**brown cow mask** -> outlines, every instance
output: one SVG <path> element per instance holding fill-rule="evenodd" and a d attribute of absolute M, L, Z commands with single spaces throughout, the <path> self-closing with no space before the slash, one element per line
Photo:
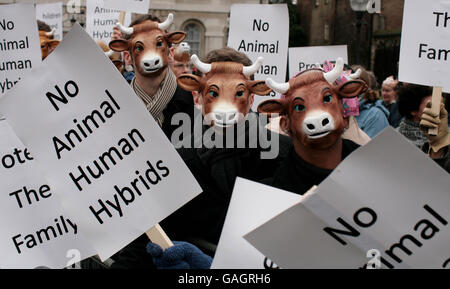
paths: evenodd
<path fill-rule="evenodd" d="M 287 130 L 297 143 L 304 147 L 314 149 L 326 149 L 334 145 L 341 136 L 345 127 L 348 125 L 348 119 L 344 119 L 343 115 L 342 98 L 351 98 L 357 96 L 367 90 L 367 85 L 362 80 L 351 80 L 338 85 L 335 84 L 336 79 L 339 77 L 343 69 L 343 62 L 342 58 L 338 58 L 335 68 L 331 71 L 326 73 L 320 69 L 312 69 L 304 71 L 297 76 L 286 83 L 277 83 L 270 79 L 266 79 L 266 84 L 275 91 L 286 95 L 285 99 L 277 99 L 265 101 L 259 105 L 258 111 L 262 113 L 276 113 L 284 115 L 280 120 L 280 124 L 283 129 Z"/>
<path fill-rule="evenodd" d="M 230 62 L 215 62 L 211 64 L 207 64 L 200 61 L 196 55 L 192 55 L 191 61 L 200 71 L 204 73 L 203 77 L 190 74 L 183 74 L 178 77 L 178 84 L 184 89 L 188 91 L 197 91 L 201 93 L 202 97 L 202 108 L 205 119 L 211 125 L 221 128 L 233 126 L 243 119 L 248 114 L 251 104 L 251 98 L 253 93 L 260 95 L 267 95 L 272 90 L 262 81 L 252 81 L 248 78 L 259 70 L 263 60 L 261 56 L 253 65 L 246 67 L 240 63 Z"/>
<path fill-rule="evenodd" d="M 60 41 L 58 40 L 53 39 L 53 36 L 55 31 L 53 28 L 53 30 L 49 32 L 45 31 L 39 31 L 40 45 L 41 46 L 42 60 L 43 60 L 59 45 Z"/>
<path fill-rule="evenodd" d="M 118 23 L 117 26 L 124 34 L 131 35 L 129 40 L 120 39 L 111 41 L 108 46 L 113 50 L 118 52 L 127 51 L 129 52 L 133 60 L 133 64 L 136 72 L 143 76 L 150 76 L 162 71 L 167 67 L 168 63 L 169 43 L 180 43 L 186 37 L 186 33 L 178 31 L 170 33 L 166 33 L 163 31 L 170 26 L 173 20 L 173 14 L 170 13 L 166 21 L 162 23 L 155 22 L 150 20 L 145 21 L 132 27 L 125 27 Z"/>

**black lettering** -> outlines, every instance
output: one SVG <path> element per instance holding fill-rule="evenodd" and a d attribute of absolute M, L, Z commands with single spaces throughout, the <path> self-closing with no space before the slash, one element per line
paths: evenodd
<path fill-rule="evenodd" d="M 111 219 L 112 215 L 108 209 L 106 207 L 102 200 L 99 199 L 98 201 L 101 207 L 101 209 L 97 211 L 91 205 L 89 208 L 96 218 L 99 223 L 102 224 L 103 224 L 103 220 L 100 218 L 100 214 L 103 212 L 105 212 Z"/>
<path fill-rule="evenodd" d="M 375 223 L 377 219 L 377 214 L 371 209 L 366 207 L 360 209 L 354 214 L 353 219 L 354 221 L 358 226 L 366 228 L 371 226 Z M 362 212 L 366 212 L 370 214 L 371 218 L 371 219 L 369 222 L 363 223 L 360 219 L 359 217 Z"/>
<path fill-rule="evenodd" d="M 82 191 L 83 188 L 82 187 L 79 183 L 79 181 L 83 179 L 89 184 L 91 184 L 91 182 L 90 180 L 81 167 L 82 166 L 79 166 L 77 167 L 81 175 L 78 177 L 76 179 L 72 173 L 69 173 L 70 177 L 77 187 L 79 191 Z"/>
<path fill-rule="evenodd" d="M 410 250 L 403 244 L 405 240 L 409 240 L 413 243 L 419 247 L 421 247 L 422 243 L 412 236 L 408 234 L 404 236 L 403 236 L 398 243 L 394 244 L 390 247 L 390 249 L 385 251 L 387 255 L 388 255 L 397 262 L 400 263 L 403 261 L 396 255 L 393 252 L 395 248 L 399 248 L 400 249 L 408 255 L 412 255 L 412 251 Z"/>
<path fill-rule="evenodd" d="M 348 244 L 336 234 L 340 234 L 349 236 L 356 237 L 360 235 L 359 231 L 358 231 L 346 222 L 346 221 L 339 217 L 338 219 L 337 217 L 337 221 L 344 226 L 345 226 L 348 231 L 327 227 L 323 229 L 323 230 L 343 245 L 344 245 Z"/>

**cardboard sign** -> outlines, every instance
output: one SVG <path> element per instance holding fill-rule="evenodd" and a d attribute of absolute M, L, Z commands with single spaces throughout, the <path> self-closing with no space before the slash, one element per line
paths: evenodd
<path fill-rule="evenodd" d="M 373 140 L 350 155 L 320 185 L 316 191 L 303 199 L 301 203 L 284 212 L 245 237 L 253 245 L 283 268 L 357 268 L 367 264 L 378 264 L 382 268 L 444 268 L 449 266 L 450 253 L 450 213 L 449 174 L 392 128 L 387 128 Z"/>
<path fill-rule="evenodd" d="M 77 222 L 64 211 L 57 195 L 48 184 L 41 173 L 34 165 L 34 160 L 29 150 L 23 146 L 6 121 L 0 121 L 0 184 L 1 188 L 0 201 L 0 249 L 2 257 L 0 261 L 0 268 L 35 268 L 41 266 L 52 268 L 62 268 L 68 266 L 71 260 L 68 255 L 69 250 L 77 250 L 80 258 L 76 261 L 87 258 L 96 253 L 88 244 L 81 234 Z"/>
<path fill-rule="evenodd" d="M 401 42 L 399 69 L 399 80 L 405 82 L 431 86 L 436 86 L 443 87 L 443 92 L 450 92 L 450 84 L 447 77 L 450 73 L 450 31 L 449 27 L 450 23 L 450 0 L 434 0 L 430 1 L 412 0 L 406 0 L 404 7 Z"/>
<path fill-rule="evenodd" d="M 269 77 L 279 82 L 286 82 L 286 72 L 289 35 L 289 16 L 286 4 L 267 4 L 263 5 L 257 4 L 232 4 L 231 9 L 230 24 L 228 40 L 228 46 L 246 54 L 253 62 L 261 55 L 264 59 L 263 64 L 258 72 L 254 75 L 256 80 L 264 80 Z M 262 101 L 276 97 L 280 97 L 274 92 L 267 96 L 256 96 L 253 105 L 254 110 Z"/>
<path fill-rule="evenodd" d="M 86 32 L 96 41 L 100 40 L 106 43 L 107 45 L 110 41 L 113 33 L 113 28 L 118 21 L 120 13 L 120 11 L 107 8 L 104 8 L 104 0 L 87 0 L 86 7 Z M 131 14 L 127 13 L 125 17 L 124 25 L 128 26 L 131 22 Z"/>
<path fill-rule="evenodd" d="M 293 77 L 300 72 L 308 69 L 316 67 L 316 63 L 323 64 L 326 60 L 334 62 L 339 57 L 343 57 L 344 63 L 348 63 L 347 49 L 347 45 L 338 45 L 336 46 L 322 46 L 300 47 L 289 48 L 289 78 Z"/>
<path fill-rule="evenodd" d="M 77 24 L 40 68 L 31 71 L 29 80 L 0 101 L 0 109 L 17 134 L 33 152 L 51 186 L 61 197 L 67 210 L 76 217 L 82 231 L 90 241 L 103 260 L 107 258 L 200 193 L 201 189 L 188 169 L 158 125 L 129 85 L 108 58 L 82 28 Z"/>
<path fill-rule="evenodd" d="M 257 250 L 243 238 L 243 235 L 252 230 L 272 217 L 282 212 L 300 201 L 301 196 L 296 194 L 272 188 L 272 187 L 237 177 L 220 240 L 218 244 L 211 268 L 214 269 L 260 269 L 277 267 L 276 265 Z"/>
<path fill-rule="evenodd" d="M 2 5 L 0 11 L 0 98 L 17 83 L 25 72 L 39 65 L 42 61 L 37 25 L 35 17 L 34 4 L 13 4 L 11 5 Z"/>
<path fill-rule="evenodd" d="M 150 0 L 104 0 L 105 4 L 105 8 L 114 9 L 116 10 L 129 12 L 133 13 L 144 14 L 148 14 L 148 13 L 150 6 Z"/>
<path fill-rule="evenodd" d="M 36 4 L 36 19 L 40 20 L 44 22 L 49 25 L 53 29 L 55 29 L 54 38 L 58 40 L 62 40 L 63 35 L 62 10 L 62 2 L 58 2 L 54 3 Z"/>

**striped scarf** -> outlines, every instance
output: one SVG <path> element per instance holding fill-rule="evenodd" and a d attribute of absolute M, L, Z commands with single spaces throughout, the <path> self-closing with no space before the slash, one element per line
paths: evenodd
<path fill-rule="evenodd" d="M 177 87 L 177 83 L 175 74 L 169 68 L 164 79 L 161 83 L 155 95 L 154 96 L 150 96 L 143 90 L 137 85 L 135 76 L 131 81 L 131 85 L 135 92 L 144 103 L 146 105 L 147 109 L 161 127 L 165 119 L 164 118 L 163 111 L 171 100 L 175 92 Z"/>
<path fill-rule="evenodd" d="M 399 132 L 404 136 L 411 142 L 419 148 L 421 149 L 424 144 L 424 143 L 428 141 L 427 137 L 421 131 L 418 123 L 415 123 L 409 119 L 403 118 L 403 119 L 399 126 L 397 129 L 398 133 Z"/>

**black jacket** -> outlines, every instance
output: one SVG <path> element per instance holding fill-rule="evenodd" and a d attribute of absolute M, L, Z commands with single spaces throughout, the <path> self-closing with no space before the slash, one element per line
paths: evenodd
<path fill-rule="evenodd" d="M 192 130 L 194 121 L 194 105 L 192 93 L 188 92 L 177 86 L 177 88 L 172 99 L 171 100 L 163 111 L 164 121 L 162 125 L 162 129 L 170 141 L 173 132 L 179 126 L 175 125 L 171 125 L 171 121 L 174 114 L 179 113 L 185 113 L 190 116 L 191 122 L 191 132 Z"/>
<path fill-rule="evenodd" d="M 205 240 L 213 244 L 217 244 L 219 240 L 231 197 L 234 184 L 236 177 L 240 177 L 255 181 L 260 181 L 267 178 L 272 177 L 278 167 L 287 155 L 292 144 L 290 138 L 279 134 L 279 155 L 274 159 L 261 159 L 262 147 L 252 148 L 215 149 L 195 148 L 184 148 L 177 150 L 202 188 L 203 192 L 184 206 L 160 223 L 171 239 L 176 240 Z M 264 133 L 269 133 L 264 127 Z"/>
<path fill-rule="evenodd" d="M 273 178 L 262 181 L 267 184 L 284 190 L 302 195 L 315 185 L 319 185 L 332 171 L 332 170 L 317 167 L 303 160 L 295 151 L 292 146 L 288 156 L 276 172 Z M 347 139 L 343 139 L 342 155 L 342 159 L 345 159 L 348 155 L 359 147 L 359 145 Z"/>
<path fill-rule="evenodd" d="M 440 167 L 441 167 L 449 173 L 450 173 L 450 146 L 448 146 L 444 148 L 444 153 L 442 157 L 443 158 L 433 159 Z M 428 153 L 429 148 L 429 144 L 427 141 L 422 148 L 422 150 L 423 152 Z"/>

